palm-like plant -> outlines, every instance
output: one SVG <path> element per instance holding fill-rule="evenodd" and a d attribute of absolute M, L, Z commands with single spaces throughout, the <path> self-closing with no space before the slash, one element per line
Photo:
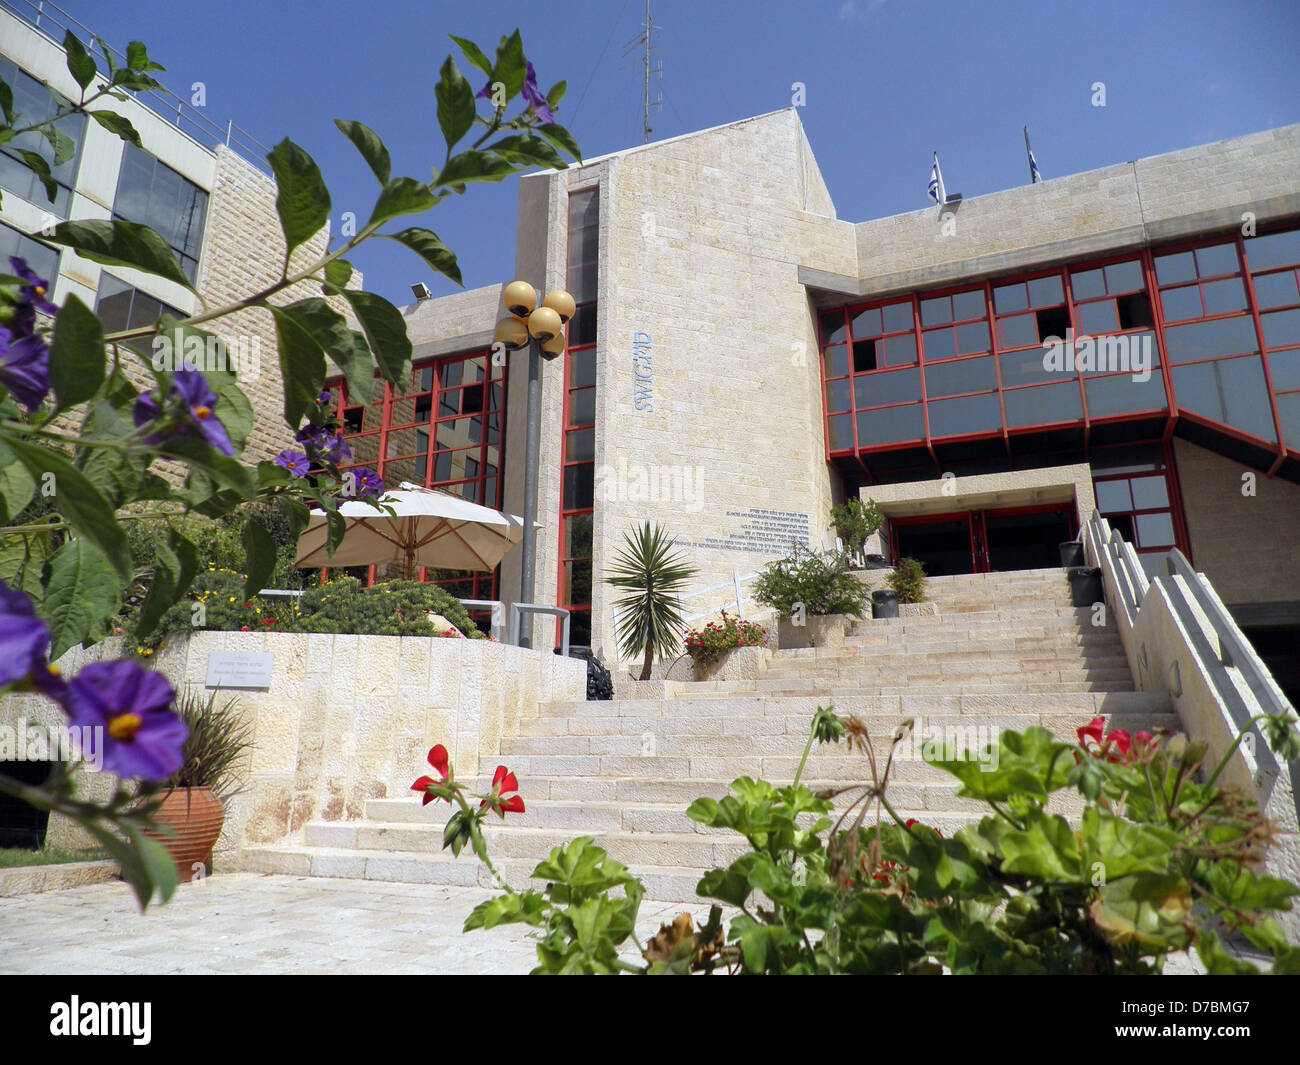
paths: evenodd
<path fill-rule="evenodd" d="M 694 576 L 697 570 L 673 551 L 675 543 L 660 526 L 646 522 L 638 529 L 625 535 L 625 544 L 604 579 L 606 584 L 628 591 L 617 602 L 617 635 L 621 655 L 628 657 L 644 655 L 641 680 L 649 680 L 655 652 L 665 657 L 676 649 L 684 623 L 676 598 L 684 582 Z"/>

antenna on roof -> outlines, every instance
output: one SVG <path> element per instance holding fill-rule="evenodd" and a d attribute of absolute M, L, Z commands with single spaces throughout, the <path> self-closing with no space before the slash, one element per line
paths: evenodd
<path fill-rule="evenodd" d="M 649 142 L 652 129 L 650 122 L 650 115 L 652 107 L 662 111 L 663 96 L 660 92 L 652 102 L 650 86 L 652 73 L 662 81 L 662 60 L 655 60 L 654 55 L 653 35 L 662 29 L 652 21 L 650 9 L 650 0 L 645 1 L 645 19 L 643 32 L 625 46 L 624 57 L 630 54 L 639 47 L 643 48 L 644 88 L 643 131 L 645 144 Z"/>

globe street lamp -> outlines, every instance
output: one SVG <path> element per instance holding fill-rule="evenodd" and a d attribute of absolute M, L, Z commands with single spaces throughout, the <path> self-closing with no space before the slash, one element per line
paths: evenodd
<path fill-rule="evenodd" d="M 497 323 L 493 340 L 510 352 L 529 346 L 529 362 L 526 425 L 525 487 L 520 602 L 534 603 L 535 565 L 535 535 L 540 437 L 540 365 L 542 359 L 551 360 L 563 354 L 565 347 L 564 326 L 574 313 L 575 303 L 570 293 L 560 290 L 547 294 L 539 307 L 534 286 L 522 281 L 515 281 L 505 286 L 502 302 L 510 315 Z M 532 617 L 530 612 L 520 618 L 520 646 L 531 647 Z"/>

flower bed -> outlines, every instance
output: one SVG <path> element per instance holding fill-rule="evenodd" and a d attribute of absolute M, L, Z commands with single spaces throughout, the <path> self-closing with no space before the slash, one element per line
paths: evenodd
<path fill-rule="evenodd" d="M 735 616 L 723 609 L 721 622 L 711 622 L 700 629 L 688 630 L 684 638 L 685 649 L 697 667 L 708 667 L 715 663 L 727 652 L 735 648 L 766 646 L 767 632 L 762 626 Z"/>

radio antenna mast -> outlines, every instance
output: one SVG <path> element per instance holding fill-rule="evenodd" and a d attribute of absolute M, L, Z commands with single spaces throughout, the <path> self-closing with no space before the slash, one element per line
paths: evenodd
<path fill-rule="evenodd" d="M 662 60 L 656 60 L 653 37 L 662 29 L 651 20 L 650 0 L 646 0 L 643 32 L 627 44 L 624 53 L 625 57 L 640 47 L 643 51 L 642 61 L 644 76 L 643 131 L 644 143 L 649 142 L 652 129 L 650 118 L 652 108 L 662 111 L 662 93 L 658 94 L 655 100 L 651 100 L 651 75 L 662 79 Z"/>

